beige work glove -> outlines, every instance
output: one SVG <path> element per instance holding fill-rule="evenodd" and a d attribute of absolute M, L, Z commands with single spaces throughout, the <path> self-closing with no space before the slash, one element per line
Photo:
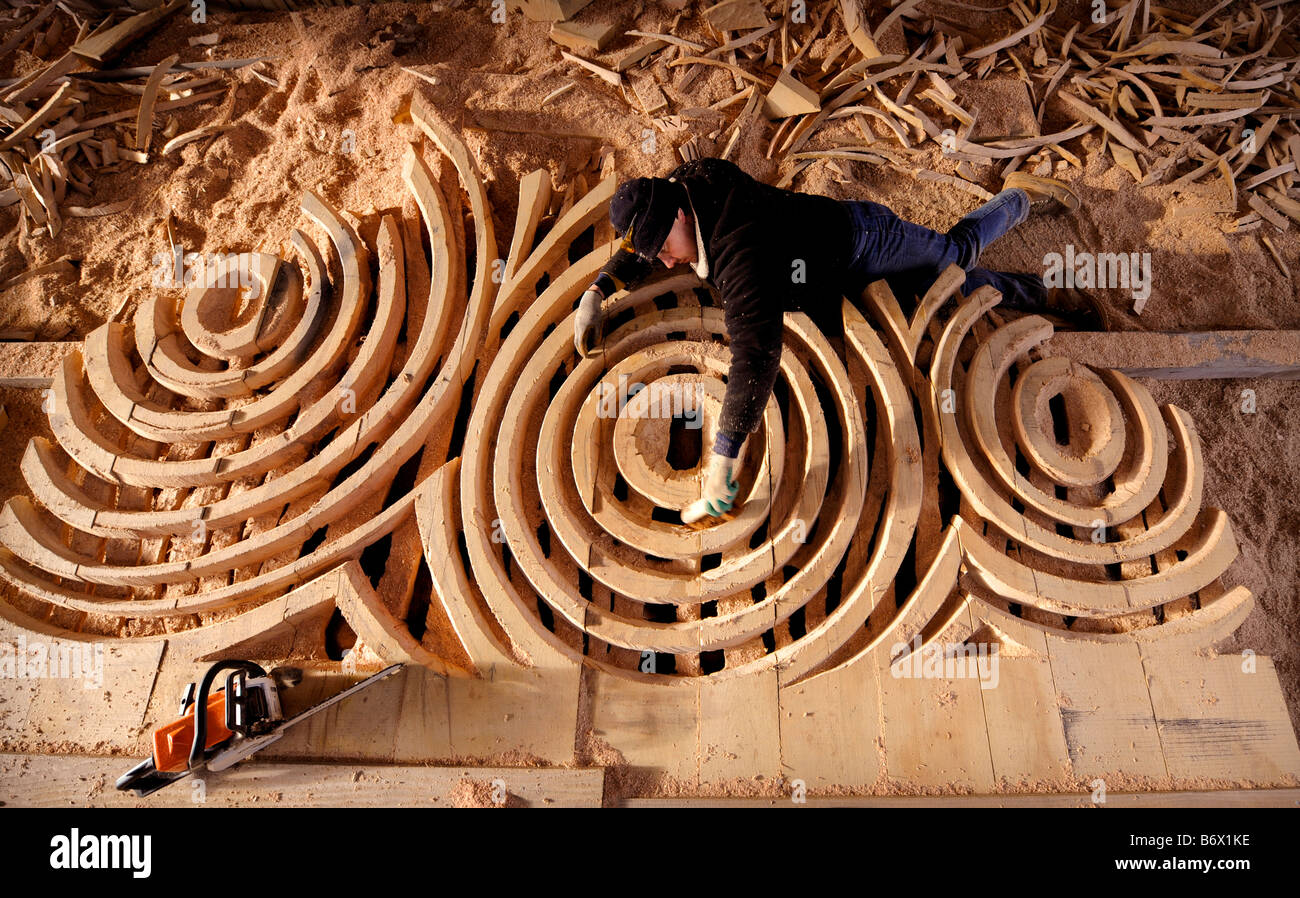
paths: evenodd
<path fill-rule="evenodd" d="M 738 459 L 726 457 L 715 452 L 711 454 L 705 469 L 705 478 L 700 499 L 694 502 L 682 512 L 683 523 L 691 524 L 703 518 L 706 514 L 715 517 L 720 516 L 731 509 L 737 494 L 739 485 L 735 478 L 739 464 Z"/>
<path fill-rule="evenodd" d="M 602 302 L 604 298 L 600 290 L 592 286 L 582 296 L 574 321 L 574 344 L 579 355 L 585 357 L 593 350 L 600 333 L 603 320 Z"/>

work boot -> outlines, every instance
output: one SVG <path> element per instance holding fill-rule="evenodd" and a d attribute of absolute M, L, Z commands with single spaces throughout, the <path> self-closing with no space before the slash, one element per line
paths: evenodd
<path fill-rule="evenodd" d="M 1009 174 L 1004 180 L 1004 188 L 1018 188 L 1028 193 L 1031 207 L 1036 211 L 1076 211 L 1081 204 L 1076 193 L 1065 183 L 1056 179 L 1040 177 L 1017 171 Z"/>
<path fill-rule="evenodd" d="M 1073 329 L 1081 331 L 1114 331 L 1116 323 L 1105 305 L 1090 295 L 1076 288 L 1053 287 L 1049 289 L 1046 312 L 1049 316 L 1059 318 Z"/>

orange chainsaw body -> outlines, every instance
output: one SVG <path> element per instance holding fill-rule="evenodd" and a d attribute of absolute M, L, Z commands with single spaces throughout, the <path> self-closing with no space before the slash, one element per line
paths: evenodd
<path fill-rule="evenodd" d="M 194 740 L 194 724 L 192 712 L 155 730 L 153 755 L 155 769 L 161 772 L 182 772 L 188 769 L 189 756 Z M 230 738 L 234 733 L 225 726 L 225 691 L 209 694 L 206 712 L 206 749 Z"/>

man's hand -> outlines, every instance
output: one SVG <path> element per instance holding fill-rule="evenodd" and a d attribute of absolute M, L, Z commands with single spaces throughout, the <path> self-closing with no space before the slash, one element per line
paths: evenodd
<path fill-rule="evenodd" d="M 738 483 L 734 480 L 739 461 L 735 458 L 729 458 L 715 452 L 710 455 L 705 474 L 705 480 L 700 501 L 709 515 L 716 517 L 731 509 L 738 490 Z"/>
<path fill-rule="evenodd" d="M 599 290 L 593 285 L 583 294 L 575 317 L 574 328 L 574 345 L 580 356 L 586 357 L 593 349 L 603 321 L 603 315 L 601 304 L 604 298 Z"/>

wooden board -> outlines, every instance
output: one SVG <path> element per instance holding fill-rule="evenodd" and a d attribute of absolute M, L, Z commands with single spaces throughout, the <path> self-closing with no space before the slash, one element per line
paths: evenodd
<path fill-rule="evenodd" d="M 587 698 L 591 707 L 591 734 L 617 751 L 629 767 L 672 779 L 693 788 L 699 784 L 698 744 L 700 729 L 699 687 L 694 682 L 671 686 L 645 684 L 594 669 L 586 674 Z"/>
<path fill-rule="evenodd" d="M 462 781 L 491 784 L 499 780 L 505 806 L 564 807 L 600 807 L 605 773 L 600 769 L 557 769 L 518 767 L 459 767 L 287 764 L 253 760 L 219 773 L 204 773 L 201 788 L 196 788 L 197 778 L 187 778 L 144 799 L 113 789 L 113 782 L 130 766 L 126 758 L 60 757 L 33 755 L 4 755 L 0 757 L 0 802 L 9 807 L 67 807 L 71 804 L 94 807 L 245 807 L 261 805 L 279 807 L 455 807 Z"/>
<path fill-rule="evenodd" d="M 700 784 L 703 789 L 711 783 L 740 779 L 755 781 L 770 780 L 781 776 L 781 762 L 776 671 L 770 670 L 744 677 L 715 682 L 706 680 L 699 685 L 700 724 L 699 745 Z"/>
<path fill-rule="evenodd" d="M 1087 360 L 1090 365 L 1117 369 L 1131 376 L 1176 380 L 1197 379 L 1227 379 L 1251 377 L 1300 378 L 1300 332 L 1283 330 L 1265 331 L 1246 331 L 1186 333 L 1115 332 L 1109 333 L 1073 332 L 1056 333 L 1041 347 L 1045 357 L 1058 355 Z"/>
<path fill-rule="evenodd" d="M 1168 774 L 1141 656 L 1136 645 L 1116 645 L 1048 636 L 1047 645 L 1067 747 L 1075 776 L 1088 779 L 1121 773 L 1162 779 Z"/>
<path fill-rule="evenodd" d="M 1272 658 L 1255 657 L 1252 671 L 1238 654 L 1211 658 L 1153 650 L 1142 651 L 1161 745 L 1169 773 L 1173 777 L 1235 779 L 1243 769 L 1255 770 L 1255 775 L 1280 779 L 1300 769 L 1300 749 L 1283 701 Z"/>
<path fill-rule="evenodd" d="M 1044 636 L 1035 634 L 1038 638 L 1032 648 L 1033 654 L 1024 655 L 1009 653 L 1006 645 L 999 646 L 996 686 L 981 691 L 995 776 L 1000 784 L 1010 786 L 1022 782 L 1067 780 L 1072 771 Z"/>
<path fill-rule="evenodd" d="M 994 790 L 995 777 L 980 679 L 973 677 L 942 677 L 929 675 L 922 656 L 921 676 L 894 676 L 895 673 L 916 673 L 915 668 L 904 660 L 899 668 L 891 668 L 881 676 L 882 710 L 886 771 L 891 780 L 936 790 L 956 789 L 980 793 Z M 969 633 L 969 612 L 963 608 L 962 617 Z"/>
<path fill-rule="evenodd" d="M 883 740 L 878 709 L 881 699 L 881 674 L 872 658 L 861 658 L 850 664 L 780 691 L 780 733 L 782 769 L 787 782 L 802 780 L 810 792 L 832 787 L 867 788 L 876 783 L 884 768 Z"/>

